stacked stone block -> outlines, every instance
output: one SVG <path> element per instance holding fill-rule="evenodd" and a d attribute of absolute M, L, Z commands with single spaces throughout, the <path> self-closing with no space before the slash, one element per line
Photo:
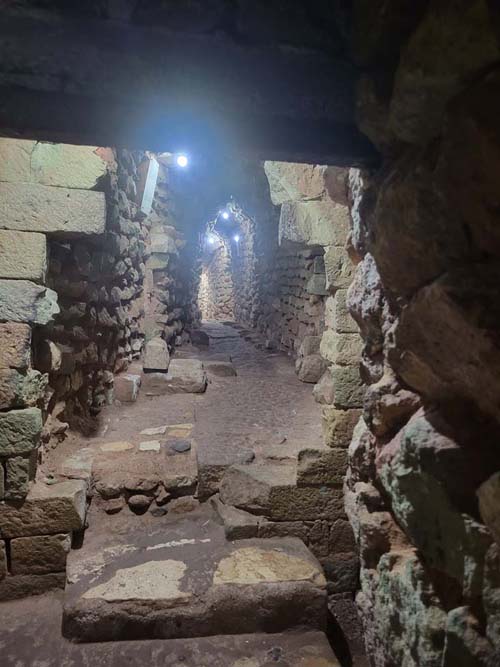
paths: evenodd
<path fill-rule="evenodd" d="M 212 234 L 215 241 L 214 248 L 208 246 L 203 258 L 203 261 L 198 299 L 203 319 L 230 320 L 234 319 L 234 304 L 235 298 L 232 271 L 232 259 L 231 240 L 219 234 Z"/>

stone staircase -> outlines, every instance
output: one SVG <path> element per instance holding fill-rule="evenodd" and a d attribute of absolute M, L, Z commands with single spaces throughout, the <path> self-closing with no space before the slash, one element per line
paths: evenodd
<path fill-rule="evenodd" d="M 228 636 L 253 635 L 249 640 L 253 645 L 262 632 L 266 634 L 265 644 L 273 637 L 264 662 L 241 662 L 242 665 L 286 664 L 316 667 L 335 667 L 339 664 L 326 642 L 327 608 L 326 582 L 321 566 L 299 538 L 290 538 L 227 540 L 217 513 L 206 503 L 190 514 L 145 521 L 145 517 L 136 517 L 136 521 L 103 531 L 101 523 L 92 516 L 82 549 L 71 551 L 68 562 L 62 629 L 66 638 L 78 643 L 136 641 L 141 645 L 150 640 L 213 637 L 218 641 L 238 645 L 238 637 L 231 641 Z M 285 656 L 288 662 L 279 662 Z"/>

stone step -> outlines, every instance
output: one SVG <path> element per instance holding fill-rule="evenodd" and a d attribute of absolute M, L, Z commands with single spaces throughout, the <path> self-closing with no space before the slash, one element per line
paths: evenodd
<path fill-rule="evenodd" d="M 344 517 L 343 496 L 342 489 L 323 486 L 297 487 L 297 461 L 285 461 L 274 463 L 267 461 L 244 465 L 233 465 L 224 472 L 220 488 L 220 499 L 223 503 L 251 513 L 258 514 L 275 521 L 306 521 L 320 519 L 333 520 Z"/>
<path fill-rule="evenodd" d="M 169 523 L 159 519 L 154 530 L 141 528 L 134 534 L 99 535 L 90 537 L 81 550 L 72 552 L 68 564 L 68 579 L 63 616 L 63 636 L 78 642 L 106 641 L 132 639 L 166 639 L 265 632 L 277 632 L 300 627 L 323 630 L 326 622 L 326 584 L 321 566 L 298 538 L 250 539 L 233 543 L 226 541 L 223 528 L 213 518 L 202 515 L 195 518 L 182 518 Z"/>

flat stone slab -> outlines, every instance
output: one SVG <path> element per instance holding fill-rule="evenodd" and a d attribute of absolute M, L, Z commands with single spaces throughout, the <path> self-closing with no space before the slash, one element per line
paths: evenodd
<path fill-rule="evenodd" d="M 15 322 L 39 324 L 43 325 L 48 323 L 60 311 L 57 301 L 57 294 L 52 290 L 27 280 L 16 280 L 0 279 L 0 320 Z"/>
<path fill-rule="evenodd" d="M 143 528 L 140 534 L 121 536 L 121 542 L 108 542 L 97 554 L 92 544 L 70 554 L 63 620 L 63 636 L 79 642 L 169 638 L 281 631 L 299 626 L 322 629 L 326 620 L 326 582 L 321 567 L 303 543 L 298 538 L 252 539 L 230 543 L 225 540 L 222 527 L 203 519 L 189 521 L 184 519 L 152 534 Z"/>
<path fill-rule="evenodd" d="M 272 665 L 292 667 L 339 667 L 340 663 L 336 659 L 323 632 L 311 630 L 290 631 L 285 633 L 228 635 L 184 639 L 123 641 L 115 643 L 76 644 L 65 640 L 61 635 L 61 607 L 58 595 L 47 595 L 1 604 L 0 609 L 0 626 L 5 630 L 2 635 L 2 666 L 7 667 L 16 667 L 38 663 L 50 667 L 91 665 L 95 667 L 171 667 L 182 665 L 186 667 L 268 667 Z M 32 637 L 32 641 L 26 641 L 27 636 Z"/>
<path fill-rule="evenodd" d="M 175 393 L 202 393 L 206 390 L 207 382 L 207 377 L 202 362 L 196 359 L 174 359 L 169 363 L 168 373 L 148 373 L 143 376 L 143 384 L 147 395 L 161 395 Z"/>
<path fill-rule="evenodd" d="M 235 367 L 232 363 L 224 361 L 212 360 L 204 360 L 203 364 L 208 373 L 221 377 L 232 377 L 238 375 Z"/>

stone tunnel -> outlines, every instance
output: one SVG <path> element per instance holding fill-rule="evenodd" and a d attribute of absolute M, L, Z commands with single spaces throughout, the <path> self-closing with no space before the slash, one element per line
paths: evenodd
<path fill-rule="evenodd" d="M 500 12 L 494 0 L 389 0 L 342 2 L 151 2 L 96 0 L 78 8 L 54 1 L 7 2 L 0 27 L 0 596 L 0 657 L 5 666 L 164 665 L 175 667 L 494 667 L 500 663 L 500 235 Z"/>

